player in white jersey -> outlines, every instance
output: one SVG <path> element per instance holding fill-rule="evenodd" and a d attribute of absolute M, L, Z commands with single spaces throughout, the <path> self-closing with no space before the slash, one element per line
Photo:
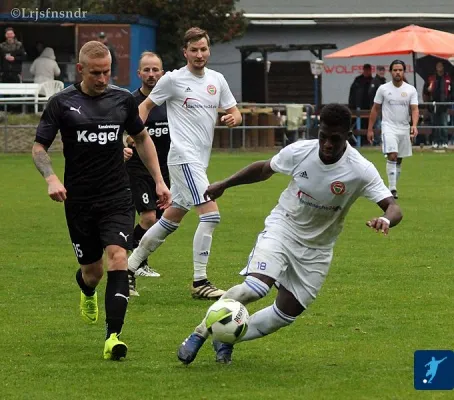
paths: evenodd
<path fill-rule="evenodd" d="M 291 176 L 291 181 L 281 195 L 278 203 L 265 220 L 265 229 L 259 234 L 256 244 L 249 257 L 248 265 L 240 273 L 247 276 L 243 283 L 230 288 L 221 298 L 235 299 L 245 305 L 265 297 L 273 285 L 278 286 L 278 293 L 274 304 L 259 311 L 250 317 L 247 332 L 239 341 L 247 341 L 263 337 L 291 324 L 314 300 L 326 277 L 332 260 L 334 244 L 343 227 L 344 219 L 355 200 L 361 196 L 377 203 L 385 215 L 368 220 L 367 225 L 373 229 L 388 234 L 389 228 L 398 224 L 402 218 L 401 211 L 373 164 L 364 158 L 348 142 L 351 120 L 351 111 L 341 104 L 330 104 L 321 109 L 319 139 L 296 142 L 286 147 L 268 161 L 257 161 L 228 178 L 209 187 L 206 193 L 211 199 L 220 197 L 226 189 L 234 186 L 262 181 L 278 172 Z M 177 353 L 179 360 L 185 364 L 190 364 L 209 335 L 204 320 L 180 346 Z M 228 364 L 231 360 L 233 345 L 213 341 L 213 345 L 216 352 L 216 361 Z"/>
<path fill-rule="evenodd" d="M 128 259 L 129 269 L 133 273 L 144 260 L 164 242 L 166 237 L 177 229 L 181 221 L 190 209 L 194 207 L 199 216 L 199 224 L 194 236 L 193 245 L 193 257 L 194 273 L 191 293 L 194 298 L 209 299 L 219 299 L 225 292 L 210 283 L 207 276 L 207 265 L 211 247 L 213 231 L 220 221 L 220 214 L 216 203 L 209 199 L 204 199 L 204 194 L 209 185 L 206 171 L 209 162 L 217 117 L 219 108 L 223 108 L 227 113 L 221 117 L 221 121 L 231 128 L 242 122 L 242 117 L 237 107 L 236 102 L 223 75 L 205 67 L 210 54 L 210 41 L 207 32 L 199 28 L 191 28 L 186 33 L 184 39 L 184 55 L 187 60 L 187 66 L 165 74 L 158 82 L 148 97 L 139 106 L 140 117 L 145 121 L 152 108 L 166 102 L 171 142 L 168 158 L 168 163 L 173 203 L 164 213 L 161 219 L 145 233 L 138 246 Z"/>
<path fill-rule="evenodd" d="M 398 199 L 397 186 L 397 182 L 400 176 L 402 165 L 402 159 L 412 155 L 412 141 L 418 135 L 417 125 L 419 117 L 418 102 L 418 95 L 415 87 L 409 84 L 404 81 L 404 73 L 406 69 L 405 63 L 399 60 L 395 60 L 390 64 L 390 69 L 392 76 L 392 81 L 380 86 L 376 93 L 373 106 L 370 114 L 367 137 L 369 142 L 372 143 L 374 135 L 373 128 L 378 114 L 382 108 L 382 143 L 383 153 L 387 155 L 386 173 L 387 172 L 389 188 L 395 199 Z M 411 110 L 411 120 L 412 124 L 410 128 L 410 108 Z"/>

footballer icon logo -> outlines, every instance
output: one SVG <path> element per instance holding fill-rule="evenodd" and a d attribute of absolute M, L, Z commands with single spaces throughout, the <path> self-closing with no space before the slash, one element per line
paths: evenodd
<path fill-rule="evenodd" d="M 341 195 L 345 193 L 346 188 L 344 183 L 339 181 L 336 181 L 332 183 L 330 188 L 332 193 L 335 195 Z"/>
<path fill-rule="evenodd" d="M 207 86 L 207 92 L 212 95 L 215 95 L 217 91 L 215 86 L 210 84 L 210 85 Z"/>
<path fill-rule="evenodd" d="M 454 369 L 454 352 L 449 350 L 416 350 L 414 354 L 414 388 L 417 390 L 454 390 L 454 379 L 452 372 Z"/>

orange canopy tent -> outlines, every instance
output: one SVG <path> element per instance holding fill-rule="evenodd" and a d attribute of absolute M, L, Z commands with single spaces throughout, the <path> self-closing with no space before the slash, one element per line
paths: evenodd
<path fill-rule="evenodd" d="M 450 57 L 454 55 L 454 34 L 442 31 L 427 28 L 415 25 L 408 26 L 368 40 L 325 56 L 325 58 L 345 58 L 365 56 L 377 56 L 407 54 L 412 54 L 413 58 L 413 70 L 415 71 L 415 54 L 420 53 L 429 54 L 445 58 Z M 416 86 L 416 72 L 414 73 L 415 84 Z"/>

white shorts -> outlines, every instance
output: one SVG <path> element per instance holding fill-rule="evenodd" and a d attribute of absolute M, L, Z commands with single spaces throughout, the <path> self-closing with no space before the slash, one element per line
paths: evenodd
<path fill-rule="evenodd" d="M 276 232 L 273 234 L 268 231 L 263 231 L 259 235 L 255 246 L 250 254 L 248 264 L 239 274 L 245 275 L 256 273 L 268 276 L 276 280 L 277 286 L 281 285 L 291 292 L 302 306 L 306 308 L 311 304 L 316 297 L 328 273 L 333 255 L 333 249 L 319 249 L 309 248 L 301 244 L 283 237 Z"/>
<path fill-rule="evenodd" d="M 193 163 L 188 164 L 168 165 L 171 184 L 170 191 L 172 196 L 173 206 L 177 205 L 184 209 L 189 210 L 195 205 L 198 205 L 206 202 L 203 196 L 209 185 L 209 182 L 206 173 L 206 169 L 201 164 Z"/>
<path fill-rule="evenodd" d="M 412 145 L 409 133 L 408 131 L 392 131 L 384 129 L 382 131 L 382 148 L 384 154 L 394 153 L 398 153 L 398 158 L 403 158 L 412 156 Z"/>

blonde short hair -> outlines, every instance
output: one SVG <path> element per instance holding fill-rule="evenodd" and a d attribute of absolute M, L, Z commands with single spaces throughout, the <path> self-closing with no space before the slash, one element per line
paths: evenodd
<path fill-rule="evenodd" d="M 148 57 L 155 57 L 159 59 L 161 63 L 161 67 L 163 65 L 162 58 L 157 54 L 151 51 L 143 51 L 141 55 L 139 61 L 139 70 L 141 67 L 141 65 L 143 58 Z"/>
<path fill-rule="evenodd" d="M 106 45 L 100 42 L 96 41 L 89 41 L 83 45 L 79 52 L 79 63 L 83 64 L 86 62 L 87 58 L 92 59 L 103 58 L 110 54 L 110 52 Z"/>

